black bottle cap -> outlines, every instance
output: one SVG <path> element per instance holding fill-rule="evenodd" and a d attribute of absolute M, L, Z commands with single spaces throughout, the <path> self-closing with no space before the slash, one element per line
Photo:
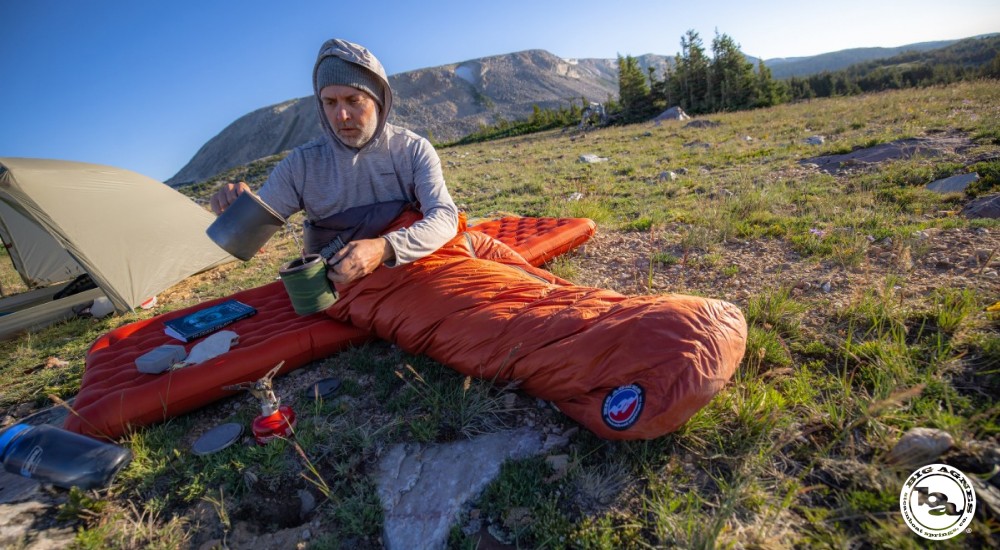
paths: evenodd
<path fill-rule="evenodd" d="M 228 447 L 238 440 L 243 432 L 243 426 L 238 423 L 227 423 L 215 427 L 206 432 L 196 440 L 192 446 L 192 452 L 197 455 L 201 456 L 215 453 Z"/>
<path fill-rule="evenodd" d="M 315 383 L 306 389 L 306 394 L 309 399 L 316 401 L 323 399 L 327 399 L 333 396 L 337 391 L 341 385 L 340 379 L 336 378 L 325 378 Z"/>

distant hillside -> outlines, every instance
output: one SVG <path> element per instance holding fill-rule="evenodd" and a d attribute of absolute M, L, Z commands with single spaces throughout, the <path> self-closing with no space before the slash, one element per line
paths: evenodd
<path fill-rule="evenodd" d="M 918 43 L 890 48 L 875 47 L 871 48 L 855 48 L 806 57 L 778 58 L 766 59 L 765 64 L 771 69 L 773 78 L 782 79 L 794 76 L 805 76 L 826 71 L 834 71 L 846 68 L 851 65 L 876 59 L 888 58 L 909 51 L 926 51 L 945 47 L 953 44 L 959 40 L 947 40 Z"/>
<path fill-rule="evenodd" d="M 946 84 L 961 80 L 972 80 L 980 78 L 1000 78 L 1000 33 L 976 38 L 963 39 L 943 48 L 924 51 L 911 50 L 895 56 L 858 63 L 837 71 L 824 72 L 804 77 L 793 77 L 787 80 L 792 100 L 837 95 L 849 95 L 870 92 L 911 87 Z"/>
<path fill-rule="evenodd" d="M 830 72 L 848 68 L 849 66 L 871 61 L 890 58 L 909 53 L 919 53 L 942 49 L 964 41 L 996 37 L 998 33 L 992 33 L 963 39 L 923 42 L 888 48 L 855 48 L 806 57 L 778 58 L 768 59 L 763 62 L 771 69 L 773 78 L 783 79 L 795 76 L 807 76 L 824 72 Z"/>

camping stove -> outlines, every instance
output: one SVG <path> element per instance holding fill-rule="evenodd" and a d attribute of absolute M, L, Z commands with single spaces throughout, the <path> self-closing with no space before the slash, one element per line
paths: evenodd
<path fill-rule="evenodd" d="M 288 438 L 294 435 L 294 428 L 296 421 L 296 415 L 293 409 L 287 405 L 282 405 L 273 390 L 272 379 L 284 364 L 284 360 L 256 382 L 245 382 L 235 385 L 225 387 L 226 390 L 247 390 L 260 402 L 261 414 L 254 418 L 251 426 L 257 445 L 264 445 L 276 438 Z"/>
<path fill-rule="evenodd" d="M 271 414 L 267 414 L 266 410 L 262 404 L 262 414 L 257 416 L 252 423 L 252 431 L 258 445 L 264 445 L 277 437 L 287 438 L 294 435 L 294 428 L 296 421 L 296 415 L 293 409 L 287 405 L 281 405 L 275 410 Z"/>

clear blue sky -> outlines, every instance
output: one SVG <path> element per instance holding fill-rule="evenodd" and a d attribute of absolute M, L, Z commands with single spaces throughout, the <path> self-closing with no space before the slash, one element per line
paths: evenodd
<path fill-rule="evenodd" d="M 613 58 L 617 55 L 676 54 L 681 34 L 693 28 L 709 43 L 716 29 L 733 37 L 747 54 L 765 58 L 804 56 L 855 47 L 886 46 L 965 37 L 1000 31 L 1000 3 L 995 0 L 910 1 L 842 0 L 835 2 L 781 1 L 672 2 L 654 1 L 531 0 L 422 2 L 309 0 L 269 1 L 253 0 L 0 0 L 0 155 L 78 160 L 127 168 L 164 181 L 191 159 L 199 147 L 236 119 L 252 110 L 311 93 L 311 67 L 318 47 L 326 38 L 339 37 L 363 44 L 379 57 L 389 74 L 539 47 L 566 58 Z"/>

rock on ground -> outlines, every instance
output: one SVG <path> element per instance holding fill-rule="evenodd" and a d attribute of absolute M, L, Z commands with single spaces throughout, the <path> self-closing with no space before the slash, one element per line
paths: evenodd
<path fill-rule="evenodd" d="M 981 218 L 1000 219 L 1000 194 L 993 194 L 981 197 L 972 201 L 963 208 L 962 215 L 969 219 L 976 218 Z"/>
<path fill-rule="evenodd" d="M 820 171 L 835 174 L 839 173 L 845 168 L 876 164 L 892 160 L 907 159 L 914 156 L 937 157 L 959 153 L 970 148 L 974 145 L 971 139 L 963 135 L 944 135 L 903 139 L 854 150 L 850 153 L 819 156 L 801 160 L 800 164 L 815 164 Z M 808 141 L 822 136 L 813 136 L 805 141 L 810 144 L 819 145 L 826 141 L 821 140 Z"/>
<path fill-rule="evenodd" d="M 931 183 L 926 186 L 928 190 L 934 191 L 940 193 L 962 192 L 972 183 L 979 179 L 978 173 L 974 173 L 962 174 L 940 179 Z"/>
<path fill-rule="evenodd" d="M 524 458 L 543 452 L 546 446 L 544 435 L 532 429 L 524 428 L 514 431 L 501 432 L 441 445 L 400 444 L 391 448 L 380 461 L 378 469 L 378 491 L 384 510 L 383 541 L 387 549 L 444 548 L 452 525 L 456 522 L 464 506 L 477 497 L 498 474 L 502 463 L 508 459 Z"/>

